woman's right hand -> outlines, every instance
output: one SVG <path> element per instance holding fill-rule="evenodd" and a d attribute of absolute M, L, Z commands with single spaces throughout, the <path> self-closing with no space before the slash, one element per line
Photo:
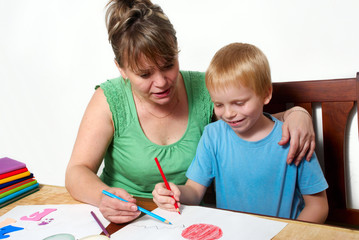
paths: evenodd
<path fill-rule="evenodd" d="M 166 184 L 162 182 L 155 185 L 155 187 L 152 193 L 153 197 L 153 201 L 156 203 L 159 208 L 164 209 L 168 211 L 177 211 L 177 210 L 174 205 L 177 200 L 178 207 L 180 207 L 180 205 L 179 201 L 181 192 L 177 186 L 171 182 L 169 183 L 171 190 L 168 190 L 165 185 Z"/>
<path fill-rule="evenodd" d="M 106 219 L 114 223 L 125 223 L 133 220 L 138 217 L 142 213 L 138 209 L 136 203 L 136 199 L 131 196 L 126 190 L 119 188 L 110 188 L 105 190 L 107 191 L 128 201 L 129 202 L 125 202 L 118 199 L 112 198 L 104 194 L 102 194 L 101 200 L 99 204 L 99 209 L 100 211 Z"/>

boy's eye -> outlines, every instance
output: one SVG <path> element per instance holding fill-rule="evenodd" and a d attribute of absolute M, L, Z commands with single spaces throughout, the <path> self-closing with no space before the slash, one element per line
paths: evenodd
<path fill-rule="evenodd" d="M 244 102 L 236 102 L 236 105 L 241 106 L 245 105 L 244 104 Z"/>
<path fill-rule="evenodd" d="M 219 108 L 223 106 L 223 104 L 219 104 L 218 103 L 214 104 L 215 106 L 215 107 Z"/>

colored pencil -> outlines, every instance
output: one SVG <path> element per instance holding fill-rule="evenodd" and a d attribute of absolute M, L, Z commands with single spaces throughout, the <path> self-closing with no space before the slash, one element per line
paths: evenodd
<path fill-rule="evenodd" d="M 156 156 L 155 160 L 157 165 L 162 177 L 167 189 L 170 190 L 171 190 L 171 189 L 167 180 L 164 174 L 160 164 Z M 173 195 L 172 196 L 172 197 L 175 201 L 174 205 L 178 213 L 180 214 L 180 211 L 176 201 Z"/>
<path fill-rule="evenodd" d="M 106 229 L 96 215 L 92 210 L 91 213 L 91 214 L 102 230 L 105 235 L 110 238 L 110 235 Z"/>
<path fill-rule="evenodd" d="M 137 206 L 138 210 L 148 215 L 161 221 L 165 223 L 173 225 L 172 224 L 172 223 L 156 214 L 149 211 L 139 206 Z M 105 190 L 103 190 L 102 193 L 110 197 L 118 199 L 125 202 L 129 202 L 128 201 L 117 196 Z"/>

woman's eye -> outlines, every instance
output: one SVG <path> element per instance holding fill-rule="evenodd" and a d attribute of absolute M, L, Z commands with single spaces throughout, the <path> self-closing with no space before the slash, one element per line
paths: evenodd
<path fill-rule="evenodd" d="M 150 73 L 143 73 L 139 75 L 141 76 L 139 77 L 144 78 L 149 78 L 150 77 Z"/>

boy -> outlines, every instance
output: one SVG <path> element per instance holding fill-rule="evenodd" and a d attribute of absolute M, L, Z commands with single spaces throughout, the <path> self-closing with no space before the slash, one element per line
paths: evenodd
<path fill-rule="evenodd" d="M 206 73 L 206 85 L 210 94 L 218 121 L 207 125 L 199 143 L 195 157 L 186 174 L 188 179 L 185 185 L 179 186 L 171 184 L 172 191 L 167 190 L 162 182 L 157 184 L 153 192 L 154 202 L 161 208 L 174 211 L 174 200 L 170 196 L 184 204 L 199 204 L 208 187 L 215 178 L 216 196 L 216 203 L 218 208 L 234 210 L 301 220 L 320 223 L 324 222 L 328 213 L 328 204 L 325 190 L 328 186 L 317 159 L 314 153 L 310 162 L 302 161 L 298 166 L 285 164 L 285 160 L 290 146 L 280 146 L 276 143 L 281 139 L 282 129 L 282 123 L 267 113 L 263 113 L 263 106 L 269 103 L 272 95 L 272 88 L 269 64 L 264 54 L 254 45 L 239 43 L 232 43 L 219 50 L 214 56 Z"/>

